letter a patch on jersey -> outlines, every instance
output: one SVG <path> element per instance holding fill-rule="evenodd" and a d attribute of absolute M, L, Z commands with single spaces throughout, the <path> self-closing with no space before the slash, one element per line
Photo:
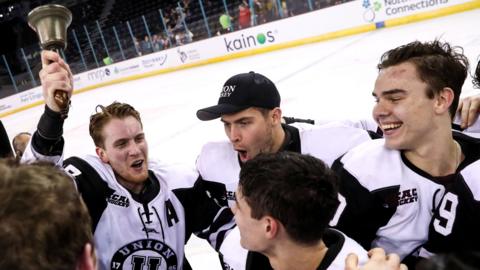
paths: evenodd
<path fill-rule="evenodd" d="M 172 227 L 174 224 L 179 222 L 179 220 L 174 208 L 170 200 L 166 200 L 165 203 L 166 210 L 167 220 L 169 227 Z"/>

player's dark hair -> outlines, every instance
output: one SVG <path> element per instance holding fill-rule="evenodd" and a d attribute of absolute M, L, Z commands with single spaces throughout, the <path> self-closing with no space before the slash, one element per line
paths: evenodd
<path fill-rule="evenodd" d="M 380 70 L 407 62 L 413 64 L 416 68 L 417 73 L 420 79 L 428 84 L 427 93 L 427 97 L 431 99 L 442 91 L 446 87 L 452 88 L 454 94 L 454 98 L 451 106 L 449 112 L 453 120 L 458 105 L 462 87 L 468 74 L 469 64 L 467 57 L 463 53 L 462 47 L 454 47 L 446 42 L 440 42 L 438 39 L 431 42 L 425 42 L 415 41 L 388 51 L 383 54 L 377 67 Z"/>
<path fill-rule="evenodd" d="M 73 180 L 62 171 L 49 164 L 19 165 L 11 161 L 1 160 L 0 166 L 0 249 L 2 253 L 0 261 L 0 269 L 47 270 L 68 270 L 75 269 L 87 243 L 93 243 L 90 216 L 81 198 L 74 185 Z"/>
<path fill-rule="evenodd" d="M 271 109 L 256 107 L 251 107 L 253 108 L 261 113 L 264 118 L 268 117 L 269 113 L 273 110 Z"/>
<path fill-rule="evenodd" d="M 127 117 L 132 116 L 139 121 L 143 127 L 139 112 L 135 108 L 130 105 L 126 103 L 121 103 L 116 101 L 106 107 L 101 105 L 97 105 L 96 110 L 97 112 L 90 117 L 89 131 L 92 138 L 94 142 L 95 146 L 104 147 L 104 139 L 102 133 L 104 127 L 110 120 L 115 119 L 123 119 Z"/>
<path fill-rule="evenodd" d="M 246 162 L 243 166 L 240 173 L 239 189 L 250 207 L 252 218 L 259 219 L 268 214 L 282 223 L 290 237 L 296 242 L 309 245 L 318 242 L 322 237 L 329 222 L 333 217 L 339 204 L 338 195 L 338 180 L 334 173 L 320 160 L 314 157 L 291 152 L 281 152 L 272 154 L 260 154 L 255 158 Z"/>

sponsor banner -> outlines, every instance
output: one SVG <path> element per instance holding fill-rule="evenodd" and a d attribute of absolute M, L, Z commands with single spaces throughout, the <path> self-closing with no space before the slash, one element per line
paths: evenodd
<path fill-rule="evenodd" d="M 42 91 L 41 87 L 36 87 L 29 90 L 4 98 L 0 100 L 0 113 L 7 113 L 18 108 L 29 105 L 35 102 L 43 101 Z"/>
<path fill-rule="evenodd" d="M 42 92 L 41 87 L 36 87 L 38 88 L 31 89 L 27 91 L 21 92 L 19 95 L 19 100 L 21 105 L 24 105 L 33 103 L 37 101 L 41 101 L 43 100 L 43 96 Z"/>
<path fill-rule="evenodd" d="M 14 106 L 16 106 L 13 102 L 9 102 L 4 99 L 2 99 L 2 102 L 0 104 L 0 113 L 6 112 L 11 110 Z"/>
<path fill-rule="evenodd" d="M 272 30 L 262 31 L 245 31 L 234 35 L 230 35 L 223 37 L 224 47 L 227 53 L 239 51 L 249 49 L 256 48 L 265 45 L 274 44 L 278 39 L 278 32 L 277 28 Z"/>
<path fill-rule="evenodd" d="M 113 77 L 117 77 L 118 75 L 122 76 L 125 75 L 138 74 L 141 68 L 141 66 L 139 62 L 137 60 L 135 63 L 131 63 L 127 65 L 116 65 L 111 68 L 112 71 L 113 69 Z M 109 68 L 105 69 L 108 70 L 108 69 Z"/>
<path fill-rule="evenodd" d="M 194 48 L 186 48 L 178 47 L 180 48 L 176 48 L 177 56 L 181 63 L 185 63 L 197 61 L 202 59 L 201 55 L 202 55 L 198 49 Z"/>
<path fill-rule="evenodd" d="M 142 58 L 140 62 L 142 68 L 146 70 L 153 69 L 161 68 L 166 66 L 167 64 L 168 54 L 165 52 L 159 52 L 161 53 L 156 53 L 148 57 Z"/>
<path fill-rule="evenodd" d="M 264 24 L 246 29 L 196 42 L 109 65 L 74 75 L 74 89 L 80 89 L 115 80 L 143 74 L 150 72 L 189 65 L 216 58 L 243 51 L 247 51 L 308 38 L 312 38 L 342 30 L 354 29 L 358 27 L 367 26 L 387 20 L 456 5 L 473 1 L 471 0 L 356 0 L 342 4 Z M 29 91 L 20 93 L 0 100 L 0 113 L 15 109 L 32 103 L 42 99 L 41 88 L 36 88 Z"/>
<path fill-rule="evenodd" d="M 75 89 L 79 89 L 97 84 L 102 83 L 132 75 L 140 75 L 147 71 L 150 71 L 167 67 L 172 65 L 168 65 L 168 51 L 172 51 L 174 49 L 169 49 L 144 56 L 120 62 L 85 72 L 78 74 L 74 76 L 74 83 Z"/>
<path fill-rule="evenodd" d="M 82 76 L 78 75 L 74 75 L 73 77 L 73 81 L 74 89 L 76 89 L 84 87 L 84 81 L 82 80 Z"/>
<path fill-rule="evenodd" d="M 100 68 L 87 72 L 86 76 L 89 83 L 97 83 L 102 82 L 109 79 L 112 74 L 111 67 L 103 67 L 105 68 Z"/>
<path fill-rule="evenodd" d="M 222 54 L 228 54 L 255 49 L 311 37 L 359 26 L 366 24 L 360 14 L 362 13 L 361 1 L 353 1 L 344 4 L 307 13 L 264 24 L 224 35 L 215 40 L 221 44 L 219 44 Z"/>
<path fill-rule="evenodd" d="M 363 8 L 363 18 L 365 22 L 381 22 L 390 19 L 402 17 L 422 12 L 434 10 L 463 3 L 470 2 L 469 0 L 362 0 L 360 2 Z"/>
<path fill-rule="evenodd" d="M 316 37 L 326 34 L 342 30 L 363 26 L 367 24 L 363 19 L 361 1 L 359 0 L 349 2 L 339 5 L 283 19 L 278 21 L 265 24 L 226 35 L 222 41 L 223 52 L 230 53 L 239 51 L 259 48 L 266 46 L 295 41 L 301 39 Z"/>

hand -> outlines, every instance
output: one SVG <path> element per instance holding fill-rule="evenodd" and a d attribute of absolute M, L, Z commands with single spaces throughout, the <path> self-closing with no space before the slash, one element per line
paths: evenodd
<path fill-rule="evenodd" d="M 39 76 L 41 81 L 44 99 L 47 106 L 52 110 L 57 112 L 61 112 L 61 109 L 55 100 L 55 91 L 62 91 L 66 93 L 69 99 L 72 95 L 73 89 L 73 78 L 72 73 L 69 67 L 61 57 L 55 52 L 51 51 L 42 51 L 41 57 L 42 63 L 42 68 L 40 71 Z"/>
<path fill-rule="evenodd" d="M 384 250 L 380 248 L 374 248 L 368 252 L 369 258 L 368 262 L 360 268 L 358 265 L 358 259 L 357 255 L 352 253 L 348 255 L 345 261 L 345 270 L 408 270 L 405 264 L 400 264 L 400 260 L 399 255 L 393 254 L 386 255 Z"/>
<path fill-rule="evenodd" d="M 460 114 L 461 118 L 461 122 L 460 124 L 462 129 L 465 129 L 471 126 L 477 121 L 480 111 L 480 94 L 477 95 L 471 96 L 470 96 L 463 99 L 459 102 L 459 105 L 457 109 L 457 114 Z"/>

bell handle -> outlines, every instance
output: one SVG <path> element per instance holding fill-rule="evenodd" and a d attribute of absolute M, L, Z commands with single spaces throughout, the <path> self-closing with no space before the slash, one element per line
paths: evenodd
<path fill-rule="evenodd" d="M 63 91 L 59 90 L 55 90 L 54 95 L 54 99 L 56 103 L 62 111 L 67 109 L 67 108 L 69 105 L 69 98 L 67 93 Z M 60 55 L 60 50 L 57 48 L 48 48 L 48 50 L 53 51 Z M 49 60 L 49 64 L 53 62 Z"/>

